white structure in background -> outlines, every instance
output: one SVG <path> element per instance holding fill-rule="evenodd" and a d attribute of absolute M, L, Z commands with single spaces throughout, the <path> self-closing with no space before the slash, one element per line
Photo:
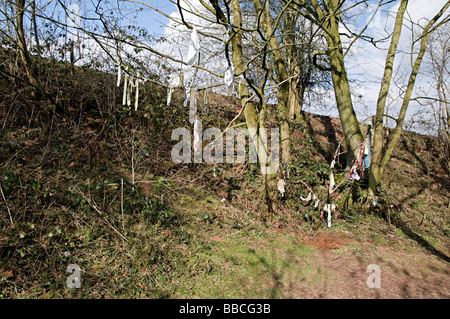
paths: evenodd
<path fill-rule="evenodd" d="M 67 8 L 67 17 L 66 22 L 69 32 L 69 29 L 75 29 L 75 31 L 81 26 L 80 22 L 81 20 L 80 14 L 81 12 L 80 5 L 76 4 L 70 4 Z"/>

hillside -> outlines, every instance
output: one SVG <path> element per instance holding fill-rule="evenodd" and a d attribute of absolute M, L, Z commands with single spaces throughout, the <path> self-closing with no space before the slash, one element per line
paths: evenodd
<path fill-rule="evenodd" d="M 188 109 L 182 106 L 181 92 L 175 91 L 170 107 L 166 106 L 166 89 L 149 83 L 142 87 L 139 110 L 122 106 L 121 88 L 115 87 L 114 76 L 84 68 L 71 70 L 69 66 L 45 61 L 47 68 L 41 67 L 42 80 L 59 102 L 57 112 L 52 112 L 47 102 L 19 81 L 10 81 L 3 76 L 0 80 L 0 184 L 4 195 L 0 200 L 0 298 L 449 298 L 450 253 L 449 228 L 449 177 L 440 166 L 437 139 L 410 132 L 404 133 L 383 180 L 379 209 L 369 213 L 362 210 L 359 185 L 343 184 L 334 200 L 337 210 L 330 229 L 320 217 L 320 211 L 301 200 L 311 188 L 319 197 L 325 195 L 330 162 L 342 135 L 339 119 L 305 113 L 304 120 L 292 124 L 293 158 L 286 198 L 281 200 L 278 213 L 269 219 L 261 196 L 262 183 L 256 164 L 174 164 L 169 156 L 175 141 L 171 141 L 172 130 L 177 127 L 191 127 L 188 121 Z M 204 127 L 225 128 L 241 109 L 234 99 L 210 93 L 202 118 Z M 81 289 L 69 289 L 66 284 L 67 266 L 77 264 L 81 270 Z M 368 288 L 366 268 L 374 263 L 381 268 L 381 288 Z M 337 168 L 342 170 L 345 160 L 344 154 L 337 162 Z M 276 121 L 271 113 L 267 121 L 276 126 Z"/>

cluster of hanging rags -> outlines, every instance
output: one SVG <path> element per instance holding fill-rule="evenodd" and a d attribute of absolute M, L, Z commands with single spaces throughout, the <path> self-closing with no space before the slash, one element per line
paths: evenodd
<path fill-rule="evenodd" d="M 286 192 L 285 186 L 287 186 L 289 182 L 289 171 L 287 166 L 286 163 L 283 163 L 282 166 L 283 167 L 282 171 L 283 175 L 283 178 L 278 178 L 277 184 L 277 188 L 280 193 L 282 198 L 286 197 L 285 196 L 285 192 Z"/>
<path fill-rule="evenodd" d="M 363 173 L 369 171 L 370 167 L 370 149 L 371 137 L 372 131 L 369 125 L 368 133 L 365 139 L 358 147 L 355 151 L 353 164 L 350 170 L 350 180 L 360 180 Z"/>
<path fill-rule="evenodd" d="M 316 194 L 312 194 L 311 190 L 306 198 L 304 198 L 300 196 L 300 199 L 305 202 L 309 202 L 314 203 L 314 208 L 318 208 L 319 209 L 321 213 L 320 218 L 323 219 L 324 217 L 324 211 L 328 212 L 327 213 L 327 227 L 331 227 L 331 216 L 332 212 L 335 212 L 336 208 L 335 204 L 325 203 L 327 202 L 322 201 L 318 198 Z"/>
<path fill-rule="evenodd" d="M 125 71 L 124 79 L 123 96 L 122 104 L 123 106 L 128 105 L 126 106 L 131 106 L 132 100 L 132 92 L 134 88 L 135 90 L 135 98 L 134 107 L 136 112 L 138 108 L 139 98 L 139 83 L 140 83 L 139 79 L 128 75 L 128 68 L 126 68 Z M 120 87 L 122 78 L 122 68 L 120 64 L 118 64 L 117 83 L 117 87 Z"/>
<path fill-rule="evenodd" d="M 194 74 L 193 79 L 185 88 L 183 81 L 183 75 L 180 76 L 180 86 L 183 90 L 183 104 L 185 108 L 189 105 L 189 122 L 194 125 L 193 132 L 194 130 L 194 151 L 200 149 L 201 138 L 200 137 L 200 122 L 198 114 L 198 105 L 200 100 L 201 102 L 200 106 L 204 115 L 206 113 L 207 95 L 206 89 L 203 89 L 203 100 L 198 99 L 200 95 L 199 93 L 200 89 L 194 86 L 194 82 L 196 75 L 197 69 L 196 67 Z M 186 61 L 188 68 L 193 68 L 194 64 L 197 60 L 200 64 L 200 42 L 198 32 L 194 27 L 190 35 L 190 39 Z M 234 69 L 228 55 L 228 50 L 226 50 L 227 67 L 224 76 L 224 83 L 229 93 L 230 92 L 234 92 Z M 167 106 L 170 105 L 173 92 L 175 87 L 168 87 L 167 98 Z M 228 25 L 226 34 L 230 34 L 232 31 L 231 25 Z M 244 77 L 240 77 L 239 85 L 241 85 L 242 79 Z M 224 42 L 227 47 L 227 42 L 224 36 Z"/>
<path fill-rule="evenodd" d="M 199 94 L 197 88 L 189 88 L 188 86 L 184 99 L 184 105 L 186 106 L 189 100 L 190 104 L 189 119 L 190 123 L 194 125 L 193 129 L 194 145 L 194 151 L 196 152 L 200 149 L 201 145 L 200 129 L 199 128 L 200 122 L 198 118 L 198 100 Z M 200 50 L 200 44 L 198 34 L 196 29 L 194 28 L 191 34 L 187 58 L 187 65 L 192 68 L 193 65 L 196 60 L 199 60 Z M 196 74 L 194 73 L 194 79 Z"/>

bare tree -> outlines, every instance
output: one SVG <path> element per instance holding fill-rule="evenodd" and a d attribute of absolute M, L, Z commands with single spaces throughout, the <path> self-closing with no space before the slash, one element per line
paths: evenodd
<path fill-rule="evenodd" d="M 439 26 L 448 21 L 449 17 L 448 14 L 442 21 L 441 19 L 450 5 L 449 0 L 440 10 L 426 25 L 423 29 L 419 38 L 414 42 L 419 42 L 420 46 L 414 61 L 403 98 L 400 110 L 396 119 L 395 118 L 396 125 L 393 131 L 389 136 L 389 140 L 385 141 L 383 126 L 383 118 L 385 114 L 386 100 L 390 85 L 393 68 L 393 64 L 402 27 L 404 15 L 408 4 L 408 0 L 402 0 L 396 17 L 396 21 L 390 47 L 387 55 L 382 84 L 379 93 L 376 116 L 375 115 L 373 150 L 371 160 L 371 168 L 369 178 L 369 196 L 375 196 L 377 192 L 377 187 L 381 180 L 384 169 L 402 133 L 404 120 L 410 101 L 420 67 L 427 48 L 427 41 L 432 32 L 436 30 Z"/>
<path fill-rule="evenodd" d="M 410 120 L 411 126 L 415 125 L 420 130 L 424 130 L 430 134 L 436 135 L 439 141 L 439 145 L 437 146 L 442 166 L 448 174 L 450 171 L 450 130 L 449 117 L 450 113 L 449 106 L 448 97 L 450 93 L 450 70 L 449 66 L 450 56 L 450 28 L 447 23 L 430 35 L 427 45 L 427 52 L 424 58 L 424 72 L 430 80 L 431 84 L 430 88 L 424 89 L 415 97 L 410 99 L 419 103 L 419 108 Z"/>
<path fill-rule="evenodd" d="M 313 0 L 309 1 L 296 1 L 298 12 L 321 28 L 325 34 L 327 42 L 327 48 L 322 51 L 317 51 L 314 55 L 326 55 L 329 59 L 329 66 L 322 67 L 331 72 L 336 101 L 349 152 L 349 165 L 354 156 L 353 152 L 358 150 L 364 139 L 354 110 L 344 58 L 350 47 L 357 39 L 361 39 L 373 42 L 373 39 L 364 35 L 365 27 L 358 33 L 350 32 L 353 39 L 345 51 L 341 39 L 340 25 L 342 24 L 341 13 L 362 4 L 367 1 L 352 3 L 344 9 L 345 0 L 331 0 L 325 1 Z M 393 70 L 394 60 L 404 21 L 405 12 L 408 4 L 408 0 L 401 0 L 396 19 L 394 30 L 391 36 L 391 44 L 387 55 L 382 82 L 379 93 L 375 118 L 372 155 L 371 160 L 371 168 L 369 176 L 369 196 L 375 196 L 377 187 L 380 182 L 386 164 L 389 160 L 401 134 L 404 120 L 414 86 L 426 48 L 427 39 L 438 27 L 448 21 L 448 15 L 443 17 L 450 4 L 449 0 L 423 29 L 419 38 L 412 43 L 411 48 L 416 42 L 421 45 L 415 57 L 403 97 L 401 107 L 398 115 L 395 119 L 396 125 L 388 141 L 384 141 L 383 120 L 386 115 L 387 101 Z M 379 1 L 379 7 L 384 2 L 389 3 L 393 1 Z"/>
<path fill-rule="evenodd" d="M 447 24 L 433 34 L 429 40 L 429 47 L 428 49 L 430 62 L 432 67 L 433 74 L 435 81 L 435 91 L 436 89 L 438 99 L 431 104 L 437 125 L 438 137 L 440 139 L 442 147 L 441 152 L 441 157 L 448 174 L 450 171 L 450 125 L 449 121 L 450 117 L 450 110 L 448 98 L 450 94 L 450 26 Z"/>
<path fill-rule="evenodd" d="M 40 90 L 42 89 L 37 79 L 36 70 L 33 65 L 30 54 L 28 48 L 25 35 L 24 26 L 25 0 L 16 0 L 15 5 L 15 27 L 17 39 L 17 44 L 20 57 L 26 71 L 26 74 L 30 84 Z"/>

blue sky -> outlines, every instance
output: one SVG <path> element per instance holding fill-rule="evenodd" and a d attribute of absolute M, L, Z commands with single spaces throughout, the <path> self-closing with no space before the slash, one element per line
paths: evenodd
<path fill-rule="evenodd" d="M 152 34 L 156 33 L 162 35 L 164 34 L 164 27 L 169 21 L 169 19 L 155 11 L 139 3 L 139 2 L 153 6 L 169 15 L 178 10 L 175 4 L 168 0 L 145 0 L 133 2 L 133 0 L 127 1 L 108 0 L 109 4 L 103 7 L 104 12 L 109 12 L 109 9 L 117 7 L 119 5 L 121 12 L 125 14 L 127 18 L 120 22 L 122 26 L 130 24 L 134 24 L 146 29 Z M 95 7 L 100 2 L 97 0 L 65 0 L 61 1 L 67 6 L 71 4 L 78 4 L 81 8 L 81 15 L 86 15 L 87 10 L 89 15 L 96 17 L 93 11 Z M 140 13 L 136 16 L 137 9 L 141 7 L 145 8 Z"/>
<path fill-rule="evenodd" d="M 360 121 L 375 113 L 375 108 L 386 56 L 389 41 L 379 44 L 378 48 L 364 41 L 357 41 L 346 58 L 346 66 L 351 79 L 356 80 L 357 84 L 351 84 L 355 95 L 354 105 Z M 383 6 L 371 22 L 366 32 L 379 39 L 384 38 L 392 32 L 395 15 L 399 5 L 399 0 L 386 6 Z M 400 81 L 403 77 L 409 75 L 410 69 L 410 58 L 409 54 L 412 36 L 409 22 L 405 22 L 399 45 L 399 52 L 396 58 L 395 64 L 397 76 L 393 81 L 401 85 L 406 85 L 405 81 Z M 426 18 L 434 16 L 447 0 L 414 0 L 409 2 L 406 16 L 425 25 Z M 153 35 L 153 32 L 164 33 L 164 25 L 170 21 L 156 12 L 147 12 L 139 18 L 139 25 L 148 29 Z M 378 1 L 371 1 L 371 6 L 362 12 L 358 18 L 348 24 L 357 34 L 369 20 L 376 7 Z M 147 2 L 168 14 L 178 11 L 176 5 L 167 0 L 147 0 Z M 399 91 L 394 82 L 391 87 L 392 101 L 391 114 L 395 113 L 401 101 L 398 97 Z M 327 113 L 332 116 L 338 116 L 336 108 L 316 109 L 314 103 L 311 103 L 311 111 L 315 113 Z M 417 81 L 417 87 L 424 85 L 431 80 L 421 73 Z M 420 105 L 412 102 L 408 112 L 411 116 Z M 198 0 L 189 0 L 194 6 L 198 4 Z M 333 97 L 329 101 L 330 106 L 335 104 Z M 192 17 L 193 21 L 199 21 L 197 17 Z M 189 14 L 185 14 L 185 18 L 189 19 Z"/>
<path fill-rule="evenodd" d="M 148 8 L 145 9 L 138 17 L 137 21 L 136 21 L 139 26 L 144 27 L 151 33 L 156 33 L 162 35 L 164 34 L 164 28 L 170 20 L 157 12 Z M 177 10 L 176 5 L 172 3 L 168 0 L 148 0 L 142 2 L 148 3 L 169 15 Z"/>
<path fill-rule="evenodd" d="M 346 59 L 346 65 L 350 78 L 357 83 L 352 83 L 352 89 L 355 94 L 354 105 L 358 118 L 362 120 L 374 114 L 386 54 L 386 50 L 389 45 L 389 41 L 384 42 L 376 49 L 372 44 L 362 41 L 356 41 Z M 137 25 L 145 29 L 154 37 L 162 36 L 174 31 L 166 27 L 170 20 L 157 12 L 147 7 L 135 17 L 138 4 L 132 4 L 133 0 L 129 0 L 128 4 L 120 3 L 121 8 L 125 6 L 129 8 L 128 12 L 130 20 L 121 22 L 122 26 L 129 24 Z M 398 7 L 399 0 L 383 8 L 371 22 L 366 32 L 378 38 L 384 38 L 393 30 L 394 17 Z M 414 21 L 426 22 L 424 18 L 431 18 L 447 0 L 412 0 L 408 6 L 408 16 Z M 397 78 L 393 80 L 402 85 L 406 83 L 400 83 L 403 77 L 409 75 L 410 65 L 409 52 L 412 34 L 408 29 L 408 23 L 406 22 L 398 48 L 405 53 L 398 53 L 395 64 L 398 71 Z M 369 20 L 375 9 L 377 1 L 371 1 L 372 5 L 364 10 L 357 18 L 346 25 L 358 33 Z M 330 94 L 330 98 L 324 103 L 330 106 L 325 109 L 318 107 L 314 101 L 305 106 L 305 110 L 320 114 L 324 113 L 336 117 L 338 116 L 333 94 Z M 168 15 L 177 13 L 177 6 L 169 0 L 141 0 L 142 2 L 155 7 Z M 391 113 L 395 111 L 401 99 L 397 99 L 400 91 L 392 84 L 392 104 Z M 418 76 L 417 86 L 422 84 L 426 86 L 430 79 L 422 74 Z M 416 107 L 421 107 L 415 103 L 411 103 L 409 114 L 415 113 Z M 185 19 L 191 19 L 195 22 L 203 23 L 194 16 L 190 17 L 186 12 Z M 199 5 L 197 0 L 189 0 L 194 6 Z M 80 0 L 65 0 L 69 3 L 82 1 Z M 200 39 L 201 46 L 206 44 Z M 96 3 L 96 0 L 89 0 L 89 2 Z M 343 28 L 341 32 L 347 32 Z M 157 49 L 164 49 L 162 46 Z M 111 0 L 111 4 L 116 1 Z"/>

